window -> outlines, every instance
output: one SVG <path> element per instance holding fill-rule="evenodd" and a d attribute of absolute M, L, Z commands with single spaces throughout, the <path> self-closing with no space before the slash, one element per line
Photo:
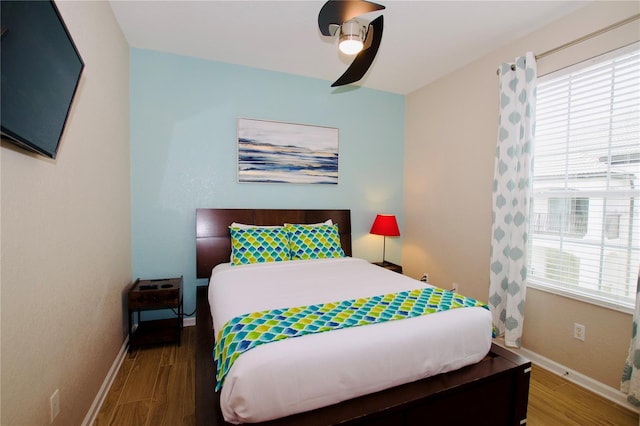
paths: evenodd
<path fill-rule="evenodd" d="M 539 80 L 537 91 L 537 116 L 532 193 L 532 213 L 530 217 L 529 283 L 533 286 L 623 310 L 633 309 L 640 262 L 640 49 L 638 42 L 632 46 L 545 76 Z"/>
<path fill-rule="evenodd" d="M 548 199 L 548 208 L 546 212 L 536 212 L 533 220 L 534 226 L 534 231 L 540 233 L 550 233 L 559 235 L 562 231 L 577 236 L 579 235 L 583 236 L 586 234 L 588 222 L 588 210 L 589 198 L 558 198 L 554 197 Z"/>

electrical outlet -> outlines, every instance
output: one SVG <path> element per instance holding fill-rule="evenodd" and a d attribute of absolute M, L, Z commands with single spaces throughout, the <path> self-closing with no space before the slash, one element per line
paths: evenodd
<path fill-rule="evenodd" d="M 429 277 L 428 273 L 425 272 L 422 276 L 420 280 L 420 281 L 429 283 Z"/>
<path fill-rule="evenodd" d="M 50 412 L 51 422 L 52 424 L 55 418 L 56 418 L 60 411 L 59 398 L 59 391 L 60 390 L 56 389 L 50 398 Z"/>
<path fill-rule="evenodd" d="M 452 286 L 451 290 L 456 293 L 459 291 L 459 284 L 457 282 L 453 282 L 452 285 Z"/>
<path fill-rule="evenodd" d="M 585 341 L 586 329 L 584 325 L 576 323 L 574 323 L 574 338 L 583 341 Z"/>

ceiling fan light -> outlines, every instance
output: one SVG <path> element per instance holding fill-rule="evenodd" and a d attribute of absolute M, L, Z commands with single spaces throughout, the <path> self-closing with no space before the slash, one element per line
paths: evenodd
<path fill-rule="evenodd" d="M 355 55 L 363 49 L 364 32 L 364 28 L 357 20 L 350 20 L 342 24 L 340 33 L 339 44 L 339 49 L 344 53 L 348 55 Z"/>
<path fill-rule="evenodd" d="M 344 53 L 348 55 L 352 55 L 356 54 L 362 50 L 363 46 L 363 42 L 359 39 L 355 39 L 345 38 L 340 41 L 339 45 L 339 49 Z"/>

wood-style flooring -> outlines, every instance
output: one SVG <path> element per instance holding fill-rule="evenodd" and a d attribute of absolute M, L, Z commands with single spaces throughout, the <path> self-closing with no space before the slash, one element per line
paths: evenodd
<path fill-rule="evenodd" d="M 195 425 L 195 343 L 196 327 L 184 327 L 181 346 L 173 345 L 152 346 L 139 349 L 127 354 L 96 419 L 94 425 L 142 426 L 179 425 Z"/>
<path fill-rule="evenodd" d="M 578 426 L 639 426 L 639 415 L 633 412 L 570 382 L 565 379 L 538 366 L 533 366 L 530 387 L 528 409 L 528 426 L 553 426 L 557 425 Z"/>
<path fill-rule="evenodd" d="M 95 425 L 139 426 L 182 425 L 195 425 L 194 385 L 195 327 L 184 327 L 181 346 L 167 345 L 140 349 L 127 355 L 97 417 Z M 627 426 L 638 426 L 639 421 L 637 414 L 598 396 L 562 378 L 535 365 L 532 371 L 528 410 L 527 426 Z"/>

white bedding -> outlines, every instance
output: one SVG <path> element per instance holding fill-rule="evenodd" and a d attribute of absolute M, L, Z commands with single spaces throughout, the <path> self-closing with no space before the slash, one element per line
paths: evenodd
<path fill-rule="evenodd" d="M 461 308 L 420 317 L 350 328 L 284 340 L 259 346 L 241 355 L 232 366 L 222 387 L 220 402 L 225 420 L 234 424 L 264 421 L 306 411 L 455 369 L 478 362 L 488 353 L 491 343 L 491 316 L 488 310 L 481 308 Z M 338 301 L 390 293 L 424 287 L 424 283 L 371 264 L 361 259 L 348 258 L 307 260 L 236 266 L 222 264 L 214 267 L 209 287 L 209 300 L 216 336 L 225 323 L 236 316 L 262 310 Z"/>

